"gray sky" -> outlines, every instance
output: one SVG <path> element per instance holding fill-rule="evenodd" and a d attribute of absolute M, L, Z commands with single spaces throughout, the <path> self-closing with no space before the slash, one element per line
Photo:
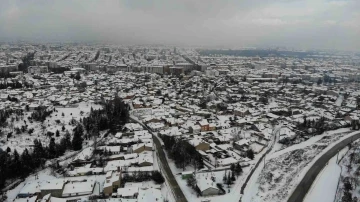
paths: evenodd
<path fill-rule="evenodd" d="M 21 39 L 41 41 L 96 41 L 129 44 L 153 44 L 157 43 L 174 45 L 219 46 L 232 48 L 239 47 L 262 46 L 284 46 L 298 48 L 316 48 L 354 50 L 360 50 L 360 0 L 354 0 L 59 0 L 55 1 L 43 0 L 1 0 L 0 13 L 0 40 L 14 40 Z"/>

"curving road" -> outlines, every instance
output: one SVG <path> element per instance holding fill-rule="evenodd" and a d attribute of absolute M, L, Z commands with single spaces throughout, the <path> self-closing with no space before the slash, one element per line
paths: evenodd
<path fill-rule="evenodd" d="M 288 202 L 302 202 L 311 186 L 313 182 L 321 171 L 328 161 L 342 149 L 348 145 L 350 143 L 359 138 L 360 138 L 360 132 L 358 132 L 358 133 L 347 138 L 343 140 L 334 146 L 319 158 L 312 166 L 307 172 L 301 181 L 297 186 L 291 196 L 289 197 Z"/>

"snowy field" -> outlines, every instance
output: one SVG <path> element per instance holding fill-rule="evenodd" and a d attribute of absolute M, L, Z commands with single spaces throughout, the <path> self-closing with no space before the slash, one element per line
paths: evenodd
<path fill-rule="evenodd" d="M 243 201 L 286 201 L 299 181 L 301 181 L 302 177 L 316 160 L 319 156 L 318 155 L 331 148 L 329 145 L 334 144 L 344 138 L 348 137 L 350 130 L 346 129 L 340 129 L 333 131 L 328 131 L 322 135 L 313 137 L 306 141 L 296 145 L 291 146 L 285 149 L 269 155 L 266 159 L 266 166 L 258 169 L 254 174 L 259 176 L 258 178 L 249 184 L 245 191 Z M 352 133 L 349 135 L 353 135 L 356 133 Z"/>
<path fill-rule="evenodd" d="M 7 140 L 6 134 L 0 138 L 0 149 L 6 150 L 8 146 L 12 152 L 15 148 L 20 154 L 26 148 L 30 149 L 35 139 L 41 140 L 43 146 L 48 146 L 50 138 L 45 135 L 47 132 L 51 132 L 55 133 L 58 129 L 60 133 L 59 137 L 53 136 L 56 142 L 59 142 L 61 138 L 65 133 L 67 129 L 72 135 L 72 130 L 75 126 L 69 124 L 70 120 L 74 119 L 78 121 L 82 118 L 86 117 L 89 115 L 91 108 L 96 109 L 101 108 L 101 105 L 90 103 L 81 102 L 76 108 L 55 108 L 56 112 L 51 113 L 46 119 L 43 124 L 39 122 L 33 121 L 29 121 L 28 118 L 32 112 L 25 112 L 25 115 L 17 120 L 18 121 L 14 120 L 14 128 L 20 128 L 26 124 L 27 124 L 27 131 L 31 128 L 35 130 L 31 135 L 26 131 L 17 135 L 14 131 L 12 137 Z M 12 131 L 10 125 L 4 130 L 5 134 Z M 66 130 L 62 131 L 62 126 L 64 125 L 65 129 Z M 8 123 L 11 122 L 9 117 Z"/>

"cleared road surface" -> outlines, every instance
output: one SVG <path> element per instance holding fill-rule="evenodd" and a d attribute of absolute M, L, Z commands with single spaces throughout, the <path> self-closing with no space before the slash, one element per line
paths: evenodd
<path fill-rule="evenodd" d="M 302 202 L 313 182 L 321 171 L 322 169 L 331 158 L 350 143 L 359 138 L 360 138 L 360 131 L 359 133 L 345 139 L 340 142 L 334 146 L 328 151 L 319 158 L 308 171 L 296 188 L 288 200 L 288 202 Z"/>
<path fill-rule="evenodd" d="M 161 166 L 159 166 L 164 173 L 167 180 L 173 192 L 174 196 L 176 202 L 187 202 L 187 200 L 181 189 L 178 184 L 169 166 L 164 152 L 160 142 L 157 136 L 153 134 L 150 128 L 149 128 L 135 117 L 131 116 L 130 115 L 130 119 L 138 123 L 144 127 L 151 133 L 153 137 L 153 141 L 155 144 L 158 156 L 159 157 Z"/>

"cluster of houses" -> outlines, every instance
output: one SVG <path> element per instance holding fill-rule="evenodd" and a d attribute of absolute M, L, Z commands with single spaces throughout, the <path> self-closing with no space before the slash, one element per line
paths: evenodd
<path fill-rule="evenodd" d="M 124 175 L 132 175 L 133 173 L 146 172 L 150 174 L 155 170 L 154 165 L 154 157 L 152 136 L 147 130 L 143 130 L 141 125 L 136 123 L 129 123 L 125 125 L 125 130 L 110 136 L 97 147 L 87 147 L 74 157 L 69 167 L 63 174 L 64 177 L 48 180 L 37 180 L 25 183 L 19 192 L 15 201 L 21 201 L 25 199 L 30 202 L 45 198 L 45 201 L 74 201 L 79 200 L 84 197 L 91 198 L 92 196 L 109 197 L 121 199 L 137 199 L 137 201 L 164 201 L 161 191 L 161 186 L 150 182 L 136 183 L 127 182 L 123 183 L 121 181 Z"/>
<path fill-rule="evenodd" d="M 42 106 L 52 110 L 56 107 L 75 107 L 82 103 L 99 103 L 120 96 L 131 108 L 130 115 L 146 125 L 154 134 L 172 136 L 185 140 L 194 147 L 203 157 L 205 166 L 212 169 L 221 167 L 228 168 L 231 164 L 238 163 L 245 165 L 252 160 L 247 155 L 250 150 L 256 155 L 262 152 L 271 142 L 274 126 L 281 123 L 280 139 L 296 139 L 299 134 L 297 126 L 305 121 L 314 121 L 324 118 L 331 129 L 351 126 L 354 122 L 359 123 L 360 112 L 359 107 L 360 92 L 358 83 L 360 79 L 359 68 L 351 64 L 352 58 L 335 59 L 330 57 L 303 59 L 280 57 L 246 57 L 204 56 L 191 49 L 178 49 L 163 48 L 155 49 L 140 47 L 131 48 L 127 47 L 117 48 L 80 46 L 70 51 L 65 47 L 50 45 L 46 51 L 29 46 L 24 47 L 20 46 L 6 54 L 0 48 L 0 72 L 14 72 L 13 77 L 0 79 L 1 84 L 21 83 L 21 87 L 5 87 L 0 90 L 0 110 L 15 109 L 33 111 Z M 77 200 L 83 196 L 102 195 L 115 198 L 142 201 L 163 201 L 159 186 L 142 183 L 121 182 L 122 176 L 136 172 L 154 172 L 154 149 L 152 135 L 138 123 L 127 123 L 123 131 L 109 136 L 95 147 L 86 148 L 74 158 L 63 179 L 51 179 L 26 183 L 19 193 L 17 200 L 35 201 L 39 199 L 46 201 L 62 201 Z M 27 69 L 29 74 L 17 73 L 21 57 L 25 55 L 25 51 L 37 50 Z M 205 192 L 215 193 L 217 188 L 209 176 L 201 176 L 205 180 L 199 180 L 198 188 Z M 310 134 L 317 130 L 308 125 Z"/>

